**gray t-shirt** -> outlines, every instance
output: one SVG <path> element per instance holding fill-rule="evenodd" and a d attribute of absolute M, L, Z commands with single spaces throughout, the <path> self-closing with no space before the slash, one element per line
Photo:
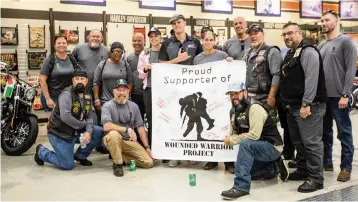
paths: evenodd
<path fill-rule="evenodd" d="M 198 55 L 194 58 L 194 65 L 207 63 L 210 62 L 218 61 L 226 59 L 228 56 L 228 54 L 224 52 L 219 50 L 215 50 L 215 52 L 213 54 L 209 55 L 204 55 L 204 53 L 203 52 Z"/>
<path fill-rule="evenodd" d="M 111 63 L 111 62 L 107 60 L 106 65 L 102 68 L 105 61 L 106 60 L 102 60 L 98 65 L 94 74 L 94 77 L 93 86 L 101 85 L 102 93 L 100 96 L 101 102 L 103 103 L 108 101 L 114 98 L 113 92 L 113 88 L 115 84 L 118 79 L 122 79 L 126 80 L 128 84 L 133 84 L 133 79 L 132 72 L 128 64 L 125 65 L 124 61 L 121 61 L 121 62 L 117 64 Z"/>
<path fill-rule="evenodd" d="M 357 52 L 356 46 L 353 40 L 349 37 L 345 35 L 341 34 L 335 38 L 331 40 L 327 40 L 321 43 L 318 47 L 320 51 L 323 60 L 323 64 L 325 76 L 325 81 L 327 93 L 328 97 L 340 97 L 345 94 L 350 93 L 352 88 L 355 75 L 356 68 Z"/>
<path fill-rule="evenodd" d="M 73 51 L 72 53 L 73 57 L 77 60 L 78 63 L 81 68 L 86 69 L 88 76 L 88 83 L 87 88 L 92 88 L 93 81 L 94 75 L 95 70 L 100 61 L 101 61 L 108 58 L 109 56 L 109 50 L 102 43 L 98 49 L 91 49 L 87 43 L 79 45 L 78 45 L 77 45 Z"/>
<path fill-rule="evenodd" d="M 128 100 L 126 104 L 118 104 L 112 99 L 104 104 L 101 110 L 101 121 L 102 125 L 106 124 L 107 123 L 111 123 L 124 127 L 129 127 L 133 129 L 139 127 L 144 126 L 142 117 L 141 116 L 138 106 L 133 102 L 129 100 Z M 129 138 L 128 133 L 123 133 L 125 134 L 121 134 L 124 140 L 128 140 Z"/>
<path fill-rule="evenodd" d="M 41 67 L 40 74 L 48 76 L 47 82 L 49 94 L 51 98 L 57 99 L 58 96 L 61 91 L 65 88 L 71 85 L 72 85 L 72 76 L 74 72 L 74 68 L 71 62 L 69 57 L 63 60 L 59 58 L 55 55 L 54 60 L 55 58 L 55 63 L 52 72 L 50 72 L 50 64 L 49 66 L 51 56 L 48 56 L 44 61 L 42 66 Z"/>
<path fill-rule="evenodd" d="M 231 57 L 235 60 L 242 60 L 243 56 L 244 56 L 245 50 L 249 49 L 251 46 L 248 36 L 245 40 L 240 40 L 235 36 L 225 42 L 223 46 L 223 51 L 225 52 Z"/>
<path fill-rule="evenodd" d="M 160 63 L 159 59 L 159 55 L 160 51 L 154 51 L 152 50 L 150 51 L 149 64 L 158 63 Z M 150 87 L 151 87 L 151 70 L 148 70 L 147 82 L 147 86 Z"/>
<path fill-rule="evenodd" d="M 301 54 L 300 62 L 304 71 L 305 77 L 305 90 L 303 98 L 303 101 L 307 103 L 312 103 L 316 95 L 318 82 L 319 78 L 319 70 L 320 66 L 319 59 L 319 55 L 317 51 L 311 47 L 306 47 Z"/>
<path fill-rule="evenodd" d="M 143 80 L 139 78 L 139 73 L 137 69 L 138 62 L 139 58 L 139 55 L 136 55 L 134 52 L 127 57 L 127 61 L 130 66 L 131 70 L 132 70 L 133 78 L 133 85 L 134 83 L 132 94 L 137 94 L 141 95 L 143 91 Z"/>
<path fill-rule="evenodd" d="M 67 91 L 62 91 L 64 92 L 60 93 L 58 102 L 60 111 L 61 121 L 73 128 L 73 129 L 78 130 L 86 129 L 86 132 L 88 132 L 92 133 L 93 125 L 93 120 L 95 116 L 94 110 L 90 110 L 89 114 L 87 115 L 86 119 L 82 120 L 79 120 L 72 116 L 71 109 L 72 111 L 72 102 L 73 104 L 71 92 Z M 84 103 L 84 99 L 80 97 L 80 99 L 82 111 L 84 111 L 84 107 L 85 107 Z M 90 108 L 93 109 L 93 106 Z"/>

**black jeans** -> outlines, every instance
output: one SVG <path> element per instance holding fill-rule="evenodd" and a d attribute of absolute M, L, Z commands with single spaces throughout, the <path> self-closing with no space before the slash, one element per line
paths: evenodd
<path fill-rule="evenodd" d="M 144 119 L 145 109 L 145 107 L 143 99 L 143 94 L 132 94 L 131 96 L 131 100 L 138 105 L 142 118 L 143 119 Z"/>
<path fill-rule="evenodd" d="M 277 107 L 278 114 L 281 126 L 284 132 L 283 136 L 284 140 L 284 143 L 282 155 L 285 157 L 294 157 L 295 148 L 290 136 L 289 130 L 287 122 L 287 118 L 286 111 L 283 107 L 281 103 L 280 102 Z"/>
<path fill-rule="evenodd" d="M 323 133 L 323 118 L 325 114 L 326 110 L 326 103 L 320 103 L 318 104 L 314 104 L 310 106 L 311 115 L 306 118 L 302 118 L 300 115 L 300 107 L 291 107 L 287 109 L 287 121 L 290 132 L 292 142 L 293 142 L 296 148 L 297 152 L 296 158 L 297 162 L 297 170 L 300 172 L 304 172 L 308 173 L 308 179 L 319 184 L 323 184 L 323 156 L 324 148 L 322 139 Z"/>
<path fill-rule="evenodd" d="M 151 87 L 146 87 L 146 88 L 143 92 L 143 101 L 145 106 L 146 116 L 148 123 L 148 140 L 150 145 L 152 145 L 152 111 L 152 94 Z"/>

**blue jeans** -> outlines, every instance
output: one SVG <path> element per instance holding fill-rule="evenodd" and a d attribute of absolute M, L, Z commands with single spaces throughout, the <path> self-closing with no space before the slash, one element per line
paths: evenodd
<path fill-rule="evenodd" d="M 99 144 L 100 144 L 103 137 L 103 128 L 98 126 L 94 126 L 92 135 L 90 143 L 83 149 L 79 147 L 74 155 L 74 146 L 76 142 L 79 138 L 79 135 L 70 142 L 68 142 L 55 136 L 48 132 L 49 143 L 50 142 L 55 152 L 52 151 L 43 146 L 39 150 L 39 155 L 40 159 L 44 161 L 52 164 L 62 169 L 67 170 L 72 170 L 74 167 L 74 156 L 80 159 L 84 159 L 88 157 L 91 153 L 94 148 Z"/>
<path fill-rule="evenodd" d="M 251 182 L 251 174 L 250 174 L 254 161 L 256 160 L 264 162 L 275 161 L 280 157 L 281 153 L 270 143 L 265 141 L 246 139 L 240 143 L 235 169 L 234 188 L 246 192 L 250 192 Z"/>
<path fill-rule="evenodd" d="M 337 136 L 341 143 L 342 150 L 341 151 L 341 162 L 340 167 L 350 171 L 352 170 L 352 164 L 354 152 L 354 149 L 352 133 L 352 126 L 351 121 L 349 115 L 349 108 L 342 109 L 338 108 L 338 103 L 341 98 L 329 98 L 327 104 L 326 113 L 324 119 L 324 130 L 323 134 L 324 150 L 324 158 L 323 162 L 325 165 L 332 164 L 333 136 L 333 118 L 335 121 L 337 126 L 338 136 Z"/>

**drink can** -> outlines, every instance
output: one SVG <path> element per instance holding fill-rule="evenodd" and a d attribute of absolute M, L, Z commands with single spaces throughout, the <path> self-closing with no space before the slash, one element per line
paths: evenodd
<path fill-rule="evenodd" d="M 130 171 L 135 171 L 136 169 L 136 165 L 135 160 L 130 160 Z"/>
<path fill-rule="evenodd" d="M 194 174 L 189 174 L 189 185 L 192 186 L 196 186 L 196 175 Z"/>

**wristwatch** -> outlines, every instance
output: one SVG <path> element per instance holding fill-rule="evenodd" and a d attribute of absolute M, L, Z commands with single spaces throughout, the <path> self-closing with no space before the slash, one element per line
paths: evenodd
<path fill-rule="evenodd" d="M 348 92 L 347 94 L 346 92 L 343 96 L 344 98 L 348 98 L 349 96 Z"/>
<path fill-rule="evenodd" d="M 128 133 L 129 132 L 131 128 L 127 127 L 125 132 Z"/>
<path fill-rule="evenodd" d="M 304 102 L 302 104 L 303 109 L 304 108 L 305 108 L 309 106 L 309 104 Z"/>

